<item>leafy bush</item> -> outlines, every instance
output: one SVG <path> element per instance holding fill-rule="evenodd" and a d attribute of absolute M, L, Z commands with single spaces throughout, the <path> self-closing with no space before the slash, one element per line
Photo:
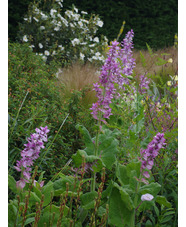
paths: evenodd
<path fill-rule="evenodd" d="M 85 124 L 90 125 L 90 113 L 82 112 L 81 102 L 82 92 L 77 93 L 62 100 L 61 95 L 60 95 L 63 91 L 63 85 L 59 83 L 56 77 L 56 73 L 59 66 L 54 62 L 52 62 L 48 65 L 43 61 L 41 56 L 36 56 L 29 47 L 28 44 L 20 44 L 10 43 L 9 46 L 9 121 L 9 164 L 11 171 L 20 152 L 23 148 L 23 144 L 25 143 L 25 138 L 37 127 L 48 124 L 52 134 L 56 134 L 66 116 L 69 112 L 68 124 L 64 124 L 63 129 L 57 136 L 44 161 L 43 168 L 47 169 L 46 174 L 48 175 L 53 174 L 54 169 L 59 168 L 66 163 L 70 156 L 79 146 L 80 141 L 78 138 L 78 134 L 74 125 L 77 120 Z M 49 142 L 53 139 L 49 136 Z"/>
<path fill-rule="evenodd" d="M 60 61 L 64 64 L 66 62 L 71 62 L 79 60 L 82 62 L 87 62 L 85 61 L 102 63 L 104 60 L 104 48 L 107 44 L 107 39 L 105 36 L 97 37 L 96 33 L 97 33 L 98 28 L 103 26 L 103 23 L 97 15 L 88 16 L 86 12 L 82 11 L 78 14 L 78 10 L 74 5 L 71 10 L 66 10 L 65 13 L 62 9 L 63 5 L 62 4 L 63 1 L 49 1 L 42 3 L 41 1 L 37 1 L 39 2 L 30 4 L 27 16 L 26 15 L 24 19 L 24 23 L 20 24 L 19 39 L 24 42 L 29 42 L 34 51 L 38 54 L 41 55 L 44 60 L 48 62 L 52 59 Z"/>

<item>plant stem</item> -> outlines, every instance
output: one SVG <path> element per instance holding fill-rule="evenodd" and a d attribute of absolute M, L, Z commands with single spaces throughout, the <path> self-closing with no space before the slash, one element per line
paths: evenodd
<path fill-rule="evenodd" d="M 49 150 L 56 138 L 64 124 L 69 115 L 69 112 L 66 117 L 62 123 L 55 136 L 51 143 L 44 154 L 39 164 L 39 166 L 40 166 L 44 158 L 48 152 Z"/>
<path fill-rule="evenodd" d="M 100 128 L 99 130 L 100 126 L 100 120 L 98 120 L 98 129 L 96 135 L 95 146 L 94 155 L 97 156 L 98 154 L 99 140 L 99 134 Z M 92 177 L 93 179 L 91 183 L 91 191 L 95 191 L 96 177 L 96 172 L 94 173 L 92 173 Z"/>
<path fill-rule="evenodd" d="M 10 133 L 9 140 L 10 141 L 13 131 L 15 127 L 16 122 L 18 118 L 20 112 L 24 103 L 27 96 L 29 92 L 28 90 L 24 98 L 18 111 L 15 119 L 13 123 L 13 126 Z"/>

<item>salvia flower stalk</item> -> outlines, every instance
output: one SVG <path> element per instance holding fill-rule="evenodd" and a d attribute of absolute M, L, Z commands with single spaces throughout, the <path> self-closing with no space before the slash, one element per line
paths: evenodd
<path fill-rule="evenodd" d="M 92 114 L 95 119 L 100 120 L 106 123 L 104 119 L 108 119 L 111 114 L 112 116 L 110 104 L 113 98 L 117 98 L 120 95 L 116 88 L 115 83 L 119 89 L 125 89 L 124 85 L 129 84 L 129 80 L 127 76 L 131 75 L 135 64 L 135 59 L 132 58 L 132 50 L 133 46 L 132 39 L 134 35 L 133 30 L 132 30 L 127 33 L 125 38 L 121 44 L 117 41 L 113 41 L 111 46 L 109 48 L 108 54 L 104 64 L 102 67 L 101 72 L 99 78 L 99 82 L 94 84 L 94 90 L 96 91 L 96 95 L 98 99 L 96 103 L 93 103 L 91 110 L 92 110 Z"/>
<path fill-rule="evenodd" d="M 159 150 L 165 146 L 166 145 L 164 135 L 164 133 L 160 133 L 158 132 L 151 142 L 148 144 L 147 149 L 146 149 L 140 151 L 141 157 L 138 159 L 140 160 L 142 164 L 141 165 L 141 170 L 142 174 L 145 178 L 140 179 L 143 180 L 141 181 L 148 184 L 148 181 L 146 179 L 150 178 L 150 175 L 148 171 L 146 170 L 151 170 L 154 164 L 154 159 L 158 156 L 159 152 Z"/>
<path fill-rule="evenodd" d="M 28 183 L 31 177 L 31 172 L 30 174 L 31 168 L 29 167 L 33 166 L 34 162 L 39 156 L 40 150 L 44 148 L 45 148 L 44 143 L 45 142 L 47 142 L 47 133 L 50 131 L 47 126 L 45 127 L 40 127 L 40 129 L 37 128 L 35 129 L 36 133 L 31 134 L 30 138 L 27 139 L 28 143 L 23 145 L 25 146 L 25 149 L 21 151 L 21 155 L 22 157 L 20 161 L 17 160 L 16 166 L 13 167 L 19 172 L 21 172 L 21 178 L 16 184 L 17 188 L 19 188 L 23 189 L 27 181 L 27 183 Z"/>

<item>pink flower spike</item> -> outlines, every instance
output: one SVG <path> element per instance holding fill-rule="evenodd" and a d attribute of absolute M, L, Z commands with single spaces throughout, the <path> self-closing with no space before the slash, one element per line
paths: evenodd
<path fill-rule="evenodd" d="M 44 183 L 44 181 L 42 181 L 39 183 L 40 187 L 43 187 Z"/>
<path fill-rule="evenodd" d="M 25 186 L 25 180 L 21 178 L 20 180 L 16 182 L 16 187 L 19 189 L 23 189 Z"/>
<path fill-rule="evenodd" d="M 147 194 L 142 195 L 141 198 L 142 201 L 150 201 L 155 197 L 152 195 L 147 193 Z"/>
<path fill-rule="evenodd" d="M 143 176 L 147 177 L 145 178 L 150 178 L 150 175 L 146 170 L 143 174 Z"/>

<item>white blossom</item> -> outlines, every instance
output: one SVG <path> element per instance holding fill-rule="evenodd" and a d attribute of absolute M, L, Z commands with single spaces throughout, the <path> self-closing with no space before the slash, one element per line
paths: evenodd
<path fill-rule="evenodd" d="M 89 14 L 87 12 L 83 11 L 80 12 L 83 14 Z"/>
<path fill-rule="evenodd" d="M 62 45 L 58 45 L 58 46 L 62 52 L 64 49 L 64 47 Z"/>
<path fill-rule="evenodd" d="M 50 12 L 51 17 L 54 18 L 55 18 L 55 14 L 53 14 L 57 12 L 57 10 L 53 9 L 51 9 Z"/>
<path fill-rule="evenodd" d="M 75 39 L 71 41 L 73 46 L 77 45 L 75 44 L 80 44 L 80 40 L 76 38 Z"/>
<path fill-rule="evenodd" d="M 40 15 L 41 13 L 41 19 L 45 20 L 49 17 L 48 16 L 41 12 Z"/>
<path fill-rule="evenodd" d="M 98 43 L 99 42 L 99 38 L 97 37 L 96 36 L 93 40 L 93 41 Z"/>
<path fill-rule="evenodd" d="M 40 43 L 38 44 L 40 49 L 44 48 L 42 47 L 44 46 Z"/>
<path fill-rule="evenodd" d="M 70 23 L 70 27 L 74 28 L 75 27 L 73 23 Z"/>
<path fill-rule="evenodd" d="M 97 25 L 100 27 L 104 26 L 103 25 L 103 21 L 99 20 L 98 22 L 97 20 Z"/>
<path fill-rule="evenodd" d="M 49 51 L 45 50 L 44 53 L 47 57 L 48 56 L 50 55 Z"/>
<path fill-rule="evenodd" d="M 147 193 L 147 194 L 142 195 L 141 198 L 142 201 L 150 201 L 155 197 L 152 195 Z"/>
<path fill-rule="evenodd" d="M 40 29 L 43 30 L 46 28 L 44 26 L 40 26 Z"/>
<path fill-rule="evenodd" d="M 80 54 L 80 59 L 83 60 L 84 60 L 85 55 L 81 53 Z"/>
<path fill-rule="evenodd" d="M 34 10 L 36 14 L 39 14 L 40 10 L 38 8 L 34 8 L 36 9 Z"/>
<path fill-rule="evenodd" d="M 74 9 L 77 14 L 78 10 L 75 6 L 74 8 Z"/>
<path fill-rule="evenodd" d="M 42 56 L 42 58 L 45 62 L 47 59 L 47 57 L 46 56 Z"/>
<path fill-rule="evenodd" d="M 60 27 L 58 26 L 54 28 L 55 31 L 59 31 L 60 29 Z"/>
<path fill-rule="evenodd" d="M 28 47 L 32 49 L 36 46 L 32 45 L 30 46 Z"/>
<path fill-rule="evenodd" d="M 80 26 L 81 28 L 83 25 L 82 21 L 78 21 L 78 23 Z"/>
<path fill-rule="evenodd" d="M 89 47 L 94 47 L 96 45 L 94 44 L 90 44 Z"/>
<path fill-rule="evenodd" d="M 32 18 L 37 22 L 39 22 L 39 20 L 35 17 Z"/>
<path fill-rule="evenodd" d="M 24 34 L 23 39 L 24 42 L 28 42 L 28 39 L 26 34 L 25 36 Z"/>

